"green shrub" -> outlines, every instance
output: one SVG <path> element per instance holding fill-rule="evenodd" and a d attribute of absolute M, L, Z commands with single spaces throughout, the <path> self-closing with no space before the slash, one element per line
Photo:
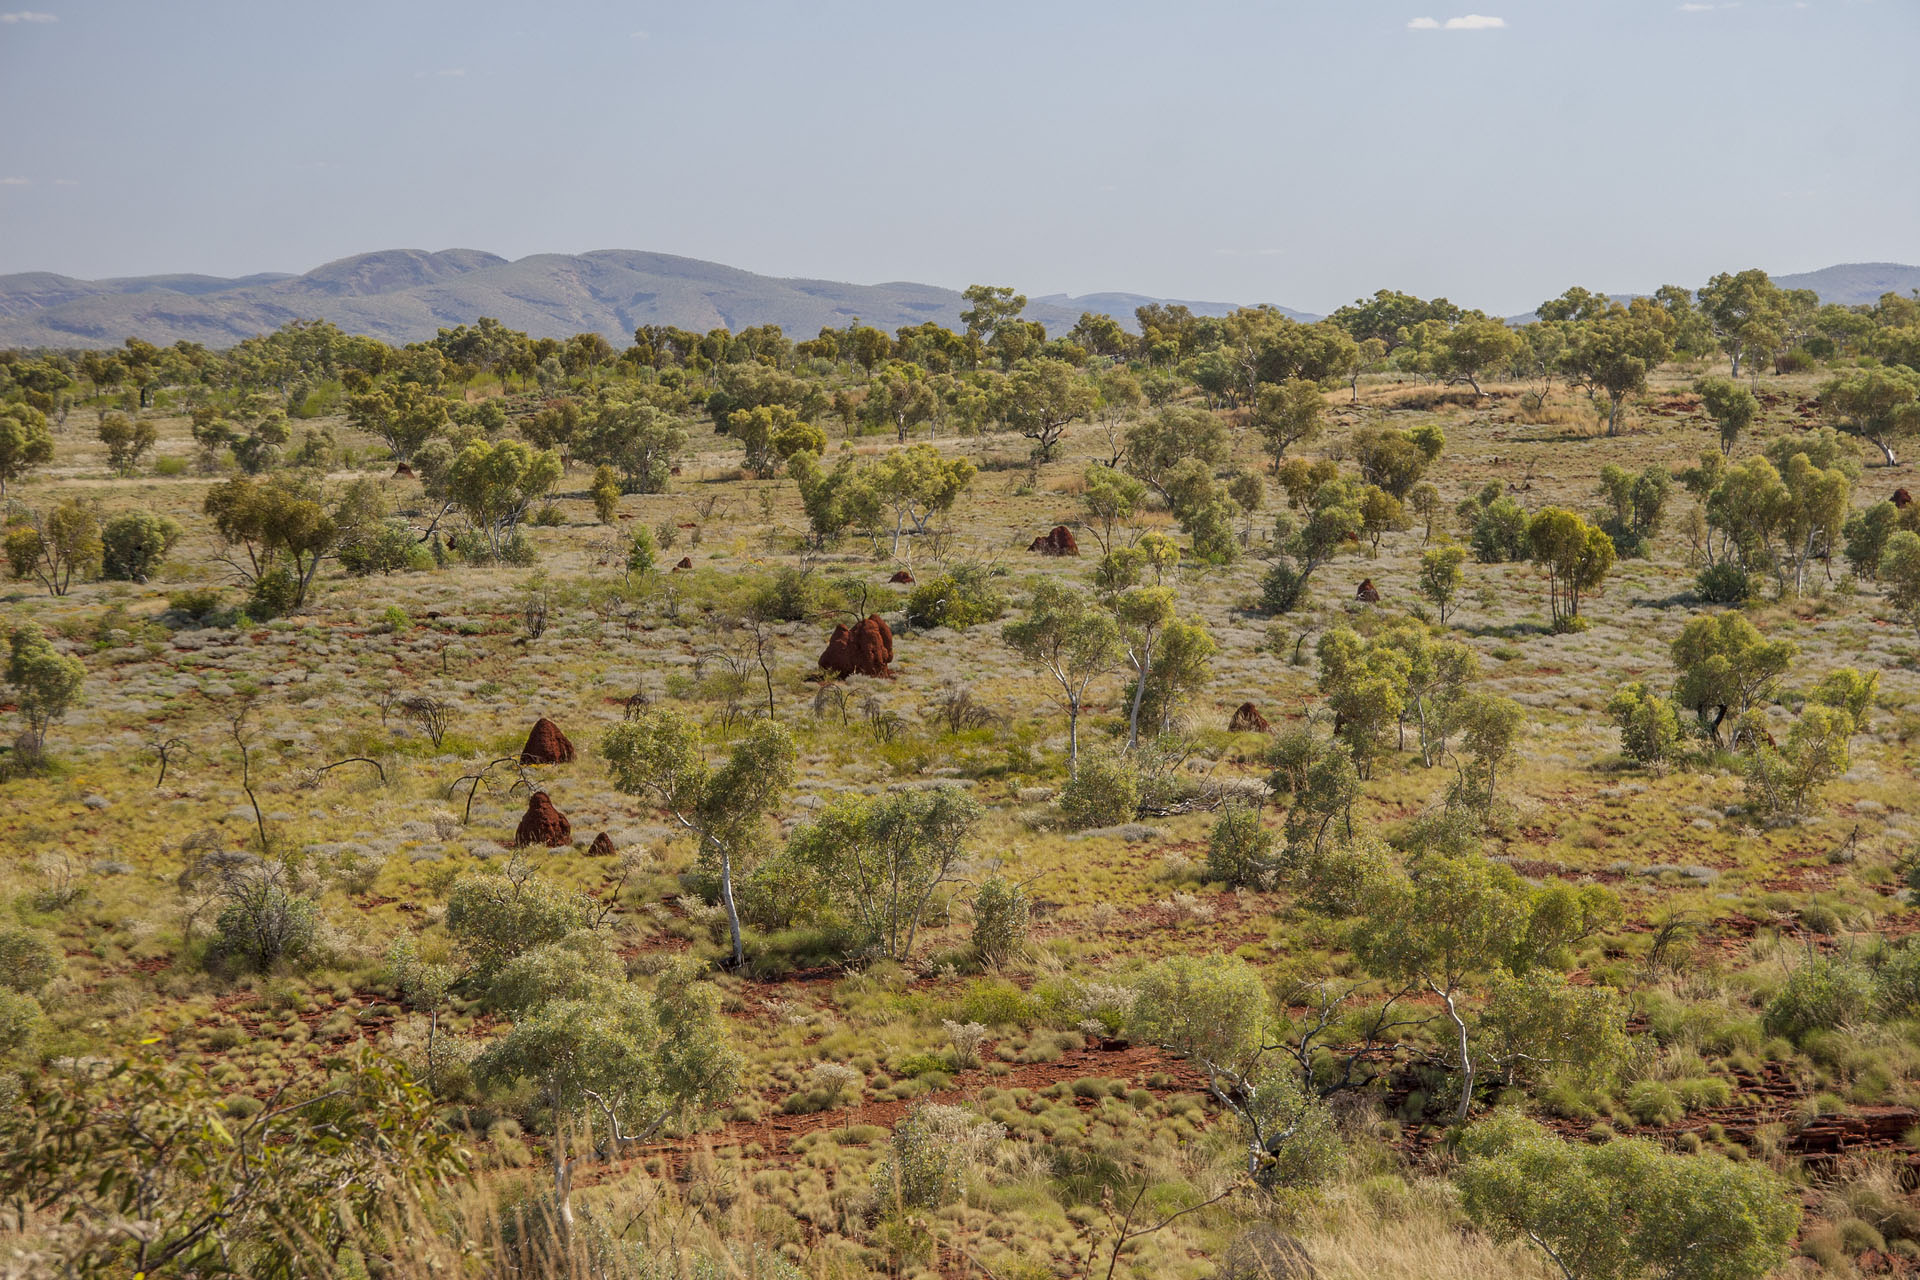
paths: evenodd
<path fill-rule="evenodd" d="M 1258 884 L 1268 875 L 1276 835 L 1261 822 L 1258 810 L 1247 805 L 1229 803 L 1210 832 L 1206 878 L 1233 886 Z"/>
<path fill-rule="evenodd" d="M 754 593 L 751 608 L 756 615 L 767 620 L 791 622 L 805 620 L 819 611 L 819 584 L 809 572 L 792 566 L 780 566 Z"/>
<path fill-rule="evenodd" d="M 1874 974 L 1876 1001 L 1879 1008 L 1888 1016 L 1909 1017 L 1920 1013 L 1920 946 L 1909 944 L 1892 951 Z"/>
<path fill-rule="evenodd" d="M 997 619 L 1006 609 L 1006 601 L 994 580 L 994 572 L 985 564 L 963 564 L 916 586 L 909 596 L 905 607 L 906 619 L 912 626 L 926 628 L 944 626 L 959 630 Z"/>
<path fill-rule="evenodd" d="M 974 953 L 983 964 L 998 966 L 1008 963 L 1024 951 L 1030 917 L 1030 902 L 1023 888 L 995 875 L 987 878 L 977 891 L 971 903 L 974 920 L 971 939 Z"/>
<path fill-rule="evenodd" d="M 989 1027 L 1030 1025 L 1040 1017 L 1039 1003 L 1011 982 L 997 979 L 971 982 L 955 1005 L 954 1016 L 960 1023 L 977 1022 Z"/>
<path fill-rule="evenodd" d="M 408 525 L 398 521 L 384 521 L 339 547 L 338 560 L 344 570 L 352 576 L 366 576 L 376 573 L 387 574 L 412 567 L 424 567 L 430 560 L 421 546 L 418 537 Z"/>
<path fill-rule="evenodd" d="M 1754 595 L 1753 578 L 1743 567 L 1730 562 L 1723 562 L 1702 570 L 1696 577 L 1696 589 L 1705 602 L 1717 604 L 1742 604 Z"/>
<path fill-rule="evenodd" d="M 478 976 L 488 979 L 510 959 L 536 947 L 557 942 L 589 924 L 591 917 L 589 900 L 542 877 L 531 876 L 516 882 L 502 875 L 470 874 L 459 877 L 449 894 L 444 925 Z"/>
<path fill-rule="evenodd" d="M 214 953 L 261 972 L 284 960 L 296 960 L 305 955 L 313 943 L 316 925 L 316 911 L 312 900 L 290 893 L 273 874 L 263 873 L 236 878 L 224 891 L 225 905 L 217 917 Z"/>
<path fill-rule="evenodd" d="M 1130 763 L 1120 757 L 1088 756 L 1080 760 L 1078 770 L 1062 789 L 1058 802 L 1062 815 L 1073 830 L 1083 830 L 1108 827 L 1131 821 L 1138 815 L 1140 788 L 1138 775 Z"/>
<path fill-rule="evenodd" d="M 42 1018 L 41 1007 L 31 994 L 0 987 L 0 1057 L 23 1053 L 31 1046 L 38 1033 Z"/>
<path fill-rule="evenodd" d="M 1669 761 L 1677 751 L 1680 729 L 1677 713 L 1670 702 L 1654 693 L 1642 682 L 1634 682 L 1621 687 L 1608 702 L 1607 711 L 1620 730 L 1622 754 L 1641 764 L 1658 765 Z"/>
<path fill-rule="evenodd" d="M 891 1136 L 889 1156 L 875 1173 L 875 1189 L 882 1204 L 890 1207 L 939 1208 L 960 1198 L 968 1171 L 1004 1138 L 1005 1126 L 985 1120 L 964 1108 L 927 1103 L 914 1109 L 896 1125 Z"/>
<path fill-rule="evenodd" d="M 1836 1029 L 1863 1016 L 1873 1004 L 1875 993 L 1873 979 L 1865 970 L 1846 962 L 1816 955 L 1795 969 L 1767 1005 L 1762 1023 L 1769 1034 L 1785 1036 L 1798 1041 L 1811 1032 Z"/>
<path fill-rule="evenodd" d="M 173 592 L 168 595 L 169 607 L 196 622 L 203 620 L 220 608 L 223 602 L 223 594 L 219 589 L 210 587 L 195 587 Z"/>
<path fill-rule="evenodd" d="M 34 993 L 45 987 L 58 973 L 62 964 L 62 957 L 47 934 L 15 925 L 0 925 L 0 986 L 17 992 Z"/>
<path fill-rule="evenodd" d="M 299 593 L 298 581 L 290 570 L 283 567 L 270 570 L 257 579 L 248 600 L 247 613 L 258 621 L 281 617 L 292 609 Z"/>
<path fill-rule="evenodd" d="M 1626 1099 L 1627 1110 L 1642 1124 L 1664 1126 L 1674 1124 L 1683 1117 L 1685 1109 L 1673 1088 L 1661 1081 L 1644 1080 L 1632 1085 Z"/>
<path fill-rule="evenodd" d="M 107 579 L 142 582 L 151 577 L 182 535 L 182 528 L 173 520 L 143 511 L 128 511 L 108 519 L 101 532 L 102 556 L 102 576 Z"/>

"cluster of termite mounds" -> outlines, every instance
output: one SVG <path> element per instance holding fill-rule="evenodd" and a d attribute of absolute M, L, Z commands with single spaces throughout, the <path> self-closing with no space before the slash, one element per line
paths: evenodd
<path fill-rule="evenodd" d="M 1271 725 L 1252 701 L 1243 703 L 1232 715 L 1228 729 L 1233 732 L 1250 732 L 1271 733 Z"/>
<path fill-rule="evenodd" d="M 860 675 L 878 678 L 892 678 L 890 667 L 894 654 L 892 633 L 886 622 L 876 613 L 850 627 L 838 623 L 818 661 L 819 669 L 837 679 Z"/>
<path fill-rule="evenodd" d="M 529 794 L 527 808 L 516 829 L 513 845 L 518 848 L 540 845 L 552 848 L 566 847 L 572 843 L 572 829 L 569 819 L 559 811 L 545 791 L 536 789 Z M 518 758 L 523 766 L 571 764 L 576 758 L 576 749 L 556 723 L 543 715 L 536 721 Z M 590 856 L 610 856 L 616 851 L 608 834 L 600 832 L 587 851 Z"/>
<path fill-rule="evenodd" d="M 1057 525 L 1046 534 L 1033 540 L 1027 549 L 1031 552 L 1048 556 L 1076 556 L 1080 553 L 1076 541 L 1070 529 L 1063 525 Z"/>

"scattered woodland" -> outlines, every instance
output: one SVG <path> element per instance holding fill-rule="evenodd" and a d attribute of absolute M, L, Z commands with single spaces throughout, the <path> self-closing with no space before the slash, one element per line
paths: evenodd
<path fill-rule="evenodd" d="M 0 495 L 7 574 L 0 637 L 0 1274 L 25 1277 L 793 1277 L 1672 1278 L 1920 1274 L 1920 504 L 1920 298 L 1827 306 L 1753 269 L 1622 303 L 1575 287 L 1520 324 L 1387 290 L 1310 323 L 1261 307 L 1207 319 L 1164 304 L 1048 334 L 1010 287 L 972 287 L 961 327 L 712 330 L 534 340 L 487 318 L 400 348 L 309 320 L 233 345 L 0 351 Z"/>

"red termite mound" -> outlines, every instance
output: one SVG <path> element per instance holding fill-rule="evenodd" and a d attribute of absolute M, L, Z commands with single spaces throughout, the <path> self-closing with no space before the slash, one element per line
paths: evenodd
<path fill-rule="evenodd" d="M 1056 526 L 1047 534 L 1033 540 L 1029 547 L 1029 551 L 1048 556 L 1077 556 L 1079 552 L 1075 538 L 1070 529 L 1063 525 Z"/>
<path fill-rule="evenodd" d="M 1364 579 L 1357 590 L 1355 597 L 1357 601 L 1369 603 L 1378 603 L 1380 599 L 1379 592 L 1370 579 Z"/>
<path fill-rule="evenodd" d="M 550 847 L 563 847 L 571 843 L 572 837 L 570 822 L 552 803 L 546 793 L 536 791 L 531 794 L 526 812 L 517 827 L 514 843 L 514 847 L 524 847 L 538 844 Z"/>
<path fill-rule="evenodd" d="M 575 749 L 570 741 L 554 722 L 543 716 L 536 721 L 520 754 L 520 763 L 528 765 L 547 765 L 571 763 L 575 758 Z"/>
<path fill-rule="evenodd" d="M 1904 509 L 1912 504 L 1914 497 L 1903 487 L 1896 490 L 1891 498 L 1892 503 L 1898 508 Z"/>
<path fill-rule="evenodd" d="M 693 563 L 689 557 L 684 557 L 673 566 L 673 571 L 688 570 L 693 569 Z"/>
<path fill-rule="evenodd" d="M 850 628 L 838 624 L 818 662 L 821 669 L 840 678 L 858 674 L 872 677 L 891 678 L 890 666 L 893 656 L 893 646 L 890 628 L 878 615 L 872 615 Z"/>
<path fill-rule="evenodd" d="M 414 478 L 414 473 L 408 462 L 402 461 L 397 466 L 393 474 L 393 478 Z"/>
<path fill-rule="evenodd" d="M 1243 703 L 1234 713 L 1229 726 L 1231 732 L 1256 732 L 1267 733 L 1271 731 L 1271 725 L 1251 701 Z"/>
<path fill-rule="evenodd" d="M 613 856 L 616 851 L 610 836 L 603 831 L 597 834 L 587 850 L 588 856 L 601 857 Z"/>
<path fill-rule="evenodd" d="M 912 584 L 916 581 L 914 577 L 909 571 L 903 569 L 896 572 L 890 577 L 889 582 L 896 584 Z"/>

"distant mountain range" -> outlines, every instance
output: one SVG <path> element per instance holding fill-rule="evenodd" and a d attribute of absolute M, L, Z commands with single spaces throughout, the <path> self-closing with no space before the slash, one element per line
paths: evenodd
<path fill-rule="evenodd" d="M 439 329 L 490 316 L 536 337 L 564 337 L 590 330 L 624 346 L 641 324 L 664 324 L 697 331 L 775 323 L 796 339 L 857 319 L 889 331 L 930 320 L 957 327 L 964 302 L 956 290 L 904 281 L 870 285 L 767 276 L 696 259 L 640 251 L 606 250 L 577 255 L 541 254 L 513 261 L 478 250 L 390 250 L 341 259 L 301 275 L 259 274 L 236 278 L 174 274 L 87 281 L 45 272 L 0 276 L 0 347 L 106 347 L 135 335 L 163 345 L 184 339 L 222 348 L 295 319 L 327 319 L 348 331 L 398 343 L 431 339 Z M 1775 277 L 1781 287 L 1814 289 L 1824 301 L 1856 305 L 1920 287 L 1920 266 L 1867 262 Z M 1146 303 L 1181 301 L 1123 293 L 1099 293 L 1076 297 L 1056 293 L 1032 298 L 1024 314 L 1063 334 L 1083 312 L 1106 313 L 1132 329 L 1134 308 Z M 1197 315 L 1224 316 L 1238 303 L 1183 301 Z M 1311 313 L 1279 308 L 1298 320 L 1316 319 Z"/>
<path fill-rule="evenodd" d="M 398 343 L 431 339 L 439 329 L 489 316 L 533 336 L 560 338 L 593 331 L 624 347 L 640 325 L 661 324 L 697 331 L 775 323 L 796 339 L 857 319 L 889 331 L 931 320 L 957 327 L 965 302 L 955 290 L 908 282 L 867 285 L 771 277 L 696 259 L 636 251 L 605 250 L 578 255 L 543 254 L 512 261 L 483 251 L 441 251 L 393 250 L 348 257 L 299 276 L 268 274 L 229 279 L 195 275 L 168 275 L 88 281 L 44 272 L 0 276 L 0 347 L 96 347 L 117 345 L 132 334 L 162 345 L 185 339 L 221 348 L 296 319 L 327 319 L 348 331 Z M 1161 300 L 1121 292 L 1075 297 L 1056 294 L 1031 299 L 1025 314 L 1059 335 L 1087 311 L 1110 314 L 1131 328 L 1136 306 Z M 1188 301 L 1195 314 L 1223 316 L 1236 304 Z"/>

